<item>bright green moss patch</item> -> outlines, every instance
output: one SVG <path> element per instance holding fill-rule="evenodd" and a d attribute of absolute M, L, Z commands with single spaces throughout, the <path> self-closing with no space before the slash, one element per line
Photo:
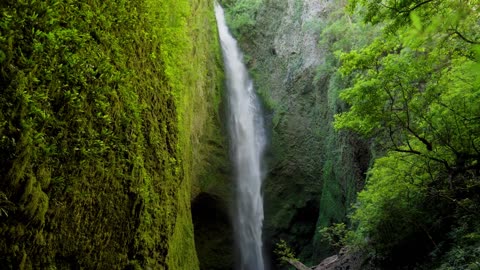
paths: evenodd
<path fill-rule="evenodd" d="M 0 4 L 0 178 L 0 238 L 0 264 L 6 268 L 96 268 L 151 267 L 155 269 L 197 269 L 198 265 L 194 250 L 193 233 L 189 208 L 192 179 L 195 138 L 203 135 L 210 115 L 214 114 L 219 103 L 218 45 L 216 39 L 211 3 L 200 1 L 145 0 L 141 1 L 63 1 L 7 0 Z"/>

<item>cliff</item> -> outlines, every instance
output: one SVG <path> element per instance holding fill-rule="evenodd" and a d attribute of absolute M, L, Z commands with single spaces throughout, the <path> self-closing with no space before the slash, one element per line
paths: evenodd
<path fill-rule="evenodd" d="M 78 269 L 132 269 L 143 268 L 166 269 L 198 269 L 190 207 L 192 190 L 195 195 L 207 185 L 201 176 L 213 159 L 202 154 L 209 151 L 207 141 L 222 141 L 222 135 L 218 133 L 222 83 L 221 62 L 213 12 L 213 2 L 200 0 L 162 1 L 24 1 L 6 0 L 0 4 L 0 197 L 0 264 L 3 269 Z"/>
<path fill-rule="evenodd" d="M 276 242 L 283 238 L 304 260 L 315 262 L 332 252 L 326 243 L 322 243 L 319 234 L 319 229 L 345 220 L 347 211 L 354 200 L 356 191 L 362 186 L 370 158 L 368 144 L 350 132 L 336 132 L 333 128 L 333 115 L 345 109 L 344 104 L 337 99 L 339 84 L 344 83 L 335 74 L 333 59 L 335 37 L 321 35 L 336 23 L 343 4 L 336 1 L 309 1 L 292 0 L 286 1 L 274 0 L 266 1 L 240 0 L 238 1 L 224 1 L 228 11 L 231 26 L 246 54 L 245 59 L 254 78 L 256 88 L 264 101 L 270 125 L 270 151 L 267 156 L 269 169 L 264 187 L 265 201 L 265 238 L 268 249 L 272 250 Z"/>
<path fill-rule="evenodd" d="M 265 185 L 265 237 L 268 245 L 284 239 L 307 265 L 313 265 L 343 245 L 362 250 L 374 266 L 383 269 L 478 269 L 478 181 L 479 177 L 478 124 L 478 98 L 479 68 L 478 14 L 475 4 L 452 1 L 376 1 L 372 0 L 328 1 L 224 0 L 229 12 L 230 24 L 241 43 L 258 91 L 263 97 L 271 121 L 271 136 L 268 173 Z M 280 244 L 280 256 L 291 255 L 284 241 Z M 330 241 L 324 243 L 321 236 Z"/>

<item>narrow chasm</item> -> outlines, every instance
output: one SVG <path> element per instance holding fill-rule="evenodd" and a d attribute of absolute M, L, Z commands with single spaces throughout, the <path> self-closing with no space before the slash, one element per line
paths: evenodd
<path fill-rule="evenodd" d="M 196 249 L 200 263 L 200 269 L 205 270 L 222 270 L 233 269 L 233 230 L 230 217 L 228 213 L 227 203 L 217 196 L 209 193 L 200 193 L 192 202 L 192 216 L 195 234 L 195 241 Z"/>

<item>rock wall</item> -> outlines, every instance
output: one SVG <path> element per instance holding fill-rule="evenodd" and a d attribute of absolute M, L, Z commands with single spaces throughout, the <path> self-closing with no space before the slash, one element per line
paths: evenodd
<path fill-rule="evenodd" d="M 221 141 L 213 130 L 217 129 L 222 86 L 222 72 L 212 1 L 194 0 L 84 1 L 25 1 L 8 0 L 0 2 L 0 167 L 0 269 L 199 269 L 199 263 L 196 255 L 191 210 L 192 185 L 198 190 L 206 186 L 201 175 L 217 166 L 209 166 L 209 142 Z"/>
<path fill-rule="evenodd" d="M 327 17 L 329 13 L 342 7 L 336 1 L 300 0 L 265 0 L 252 16 L 256 23 L 247 25 L 248 29 L 233 29 L 239 39 L 258 92 L 262 96 L 266 108 L 271 140 L 269 145 L 267 178 L 264 186 L 265 202 L 265 237 L 267 249 L 272 250 L 276 242 L 283 238 L 292 247 L 303 261 L 313 264 L 322 258 L 333 253 L 328 244 L 322 242 L 318 230 L 335 222 L 343 221 L 358 188 L 362 183 L 369 160 L 368 145 L 353 134 L 334 132 L 332 124 L 334 114 L 342 110 L 343 106 L 337 99 L 338 94 L 333 75 L 334 71 L 320 72 L 326 63 L 326 57 L 333 54 L 328 47 L 319 46 L 320 31 L 328 25 Z M 246 0 L 224 1 L 231 15 L 229 20 L 234 21 L 239 17 L 235 3 L 245 2 Z"/>
<path fill-rule="evenodd" d="M 322 164 L 323 160 L 321 129 L 326 123 L 324 119 L 326 103 L 326 93 L 322 86 L 322 82 L 314 80 L 317 66 L 323 62 L 322 54 L 316 45 L 317 41 L 315 33 L 307 28 L 307 23 L 321 13 L 323 5 L 291 0 L 289 1 L 270 1 L 259 11 L 252 41 L 243 43 L 246 53 L 250 58 L 249 64 L 258 91 L 265 100 L 271 122 L 270 130 L 271 134 L 270 151 L 268 157 L 268 173 L 265 185 L 265 237 L 267 246 L 271 246 L 280 239 L 284 239 L 302 256 L 307 257 L 312 255 L 311 242 L 316 230 L 316 222 L 318 218 L 321 187 Z"/>

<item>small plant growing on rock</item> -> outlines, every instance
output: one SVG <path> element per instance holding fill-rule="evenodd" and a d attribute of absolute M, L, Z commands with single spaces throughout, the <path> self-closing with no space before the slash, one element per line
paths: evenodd
<path fill-rule="evenodd" d="M 280 241 L 276 243 L 276 246 L 274 252 L 277 256 L 278 261 L 283 265 L 288 265 L 290 260 L 291 261 L 298 261 L 298 260 L 295 255 L 295 254 L 285 240 L 281 239 Z"/>
<path fill-rule="evenodd" d="M 349 234 L 349 231 L 344 223 L 337 223 L 327 227 L 323 228 L 319 231 L 325 241 L 326 241 L 334 248 L 338 251 L 339 250 L 343 247 L 349 244 L 348 238 Z"/>

